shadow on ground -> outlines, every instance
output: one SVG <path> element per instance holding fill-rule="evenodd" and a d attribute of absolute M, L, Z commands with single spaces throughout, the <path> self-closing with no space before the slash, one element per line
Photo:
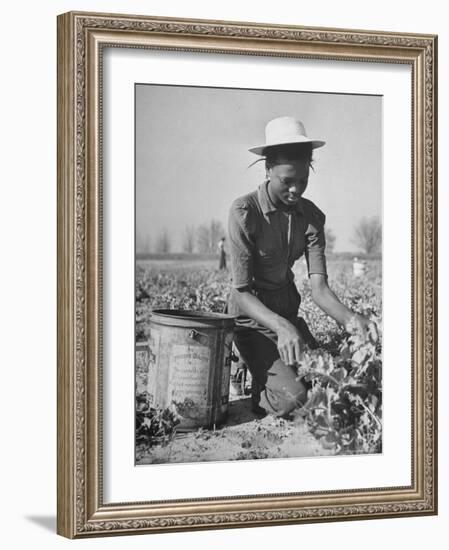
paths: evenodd
<path fill-rule="evenodd" d="M 235 400 L 230 401 L 228 411 L 228 415 L 224 423 L 224 425 L 229 427 L 247 423 L 257 419 L 261 419 L 261 415 L 254 414 L 251 409 L 252 404 L 251 397 L 242 397 Z"/>

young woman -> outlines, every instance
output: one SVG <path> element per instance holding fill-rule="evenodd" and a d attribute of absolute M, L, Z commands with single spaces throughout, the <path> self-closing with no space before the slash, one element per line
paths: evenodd
<path fill-rule="evenodd" d="M 303 320 L 297 317 L 301 299 L 295 284 L 292 269 L 294 262 L 303 255 L 306 259 L 313 299 L 323 311 L 345 327 L 357 325 L 364 330 L 370 329 L 371 321 L 351 311 L 342 303 L 328 286 L 325 255 L 324 214 L 313 202 L 303 197 L 308 181 L 313 149 L 323 146 L 326 142 L 308 138 L 302 122 L 292 117 L 280 117 L 269 122 L 266 127 L 266 143 L 248 150 L 265 158 L 266 179 L 257 190 L 235 200 L 231 207 L 229 218 L 230 253 L 233 285 L 228 304 L 228 312 L 236 316 L 235 343 L 253 378 L 253 411 L 284 416 L 306 400 L 306 387 L 297 377 L 295 366 L 301 358 L 301 353 L 306 343 L 313 346 L 315 342 Z"/>

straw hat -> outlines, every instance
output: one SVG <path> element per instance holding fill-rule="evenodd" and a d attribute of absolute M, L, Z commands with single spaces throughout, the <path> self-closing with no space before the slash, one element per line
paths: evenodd
<path fill-rule="evenodd" d="M 265 129 L 265 144 L 249 148 L 249 151 L 258 155 L 264 155 L 264 150 L 270 147 L 291 144 L 311 143 L 313 149 L 323 146 L 326 141 L 312 139 L 307 136 L 303 123 L 293 117 L 285 116 L 276 118 L 268 122 Z"/>

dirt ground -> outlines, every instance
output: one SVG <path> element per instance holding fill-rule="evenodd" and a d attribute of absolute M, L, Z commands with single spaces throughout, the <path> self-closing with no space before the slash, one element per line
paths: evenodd
<path fill-rule="evenodd" d="M 200 429 L 192 432 L 176 433 L 173 439 L 167 443 L 150 446 L 140 445 L 136 448 L 136 464 L 177 463 L 262 459 L 267 458 L 279 458 L 321 456 L 333 454 L 333 450 L 325 449 L 315 437 L 309 433 L 303 419 L 297 415 L 288 420 L 268 415 L 262 418 L 255 415 L 251 410 L 251 398 L 246 396 L 231 395 L 227 420 L 222 426 L 213 430 Z"/>

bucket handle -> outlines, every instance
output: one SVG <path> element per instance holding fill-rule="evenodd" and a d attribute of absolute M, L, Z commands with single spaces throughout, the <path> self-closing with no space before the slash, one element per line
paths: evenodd
<path fill-rule="evenodd" d="M 202 333 L 194 329 L 191 329 L 188 334 L 188 335 L 192 340 L 197 341 L 201 341 L 201 339 L 206 339 L 204 340 L 208 341 L 208 335 L 204 333 Z"/>
<path fill-rule="evenodd" d="M 204 340 L 208 341 L 208 335 L 204 333 L 198 331 L 194 329 L 191 329 L 188 334 L 191 339 L 195 341 L 201 341 L 201 339 L 206 339 Z M 235 354 L 232 349 L 232 342 L 228 344 L 226 343 L 225 342 L 225 346 L 228 350 L 229 354 L 229 356 L 232 362 L 237 362 L 239 361 L 239 357 L 235 355 Z"/>

